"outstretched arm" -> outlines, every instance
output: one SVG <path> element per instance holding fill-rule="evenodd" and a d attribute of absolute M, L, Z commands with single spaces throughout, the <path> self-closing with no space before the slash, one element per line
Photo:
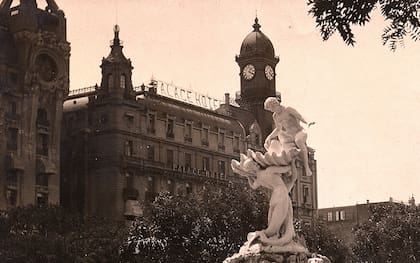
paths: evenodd
<path fill-rule="evenodd" d="M 309 125 L 315 124 L 313 123 L 312 122 L 308 124 L 309 123 L 306 120 L 298 111 L 291 107 L 287 107 L 287 109 L 286 110 L 295 117 L 302 122 Z"/>

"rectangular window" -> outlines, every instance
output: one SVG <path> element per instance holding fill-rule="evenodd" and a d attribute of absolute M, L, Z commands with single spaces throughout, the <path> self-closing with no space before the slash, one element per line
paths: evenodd
<path fill-rule="evenodd" d="M 185 128 L 185 140 L 191 142 L 192 136 L 192 124 L 190 123 L 186 123 Z"/>
<path fill-rule="evenodd" d="M 134 122 L 134 115 L 131 113 L 125 113 L 124 118 L 125 116 L 125 120 L 127 124 L 128 125 L 132 125 Z"/>
<path fill-rule="evenodd" d="M 167 167 L 172 169 L 174 164 L 174 154 L 173 150 L 167 150 L 167 163 L 166 161 Z"/>
<path fill-rule="evenodd" d="M 148 113 L 148 126 L 147 128 L 148 132 L 154 134 L 155 132 L 155 114 L 150 113 L 149 115 Z"/>
<path fill-rule="evenodd" d="M 191 154 L 187 153 L 185 153 L 185 168 L 188 172 L 191 169 L 192 165 L 192 158 Z"/>
<path fill-rule="evenodd" d="M 341 211 L 340 212 L 340 220 L 344 221 L 345 219 L 345 211 L 343 210 Z"/>
<path fill-rule="evenodd" d="M 46 110 L 42 108 L 37 110 L 37 117 L 36 121 L 37 125 L 48 126 L 50 125 L 50 123 L 48 119 L 48 114 Z"/>
<path fill-rule="evenodd" d="M 336 213 L 336 221 L 339 221 L 340 219 L 340 212 L 338 211 L 336 211 L 335 215 Z"/>
<path fill-rule="evenodd" d="M 218 172 L 219 174 L 222 178 L 225 177 L 226 168 L 225 161 L 219 161 L 218 164 Z"/>
<path fill-rule="evenodd" d="M 39 186 L 48 187 L 49 184 L 48 179 L 49 181 L 48 175 L 43 173 L 40 173 L 36 175 L 36 185 Z"/>
<path fill-rule="evenodd" d="M 133 145 L 133 141 L 129 140 L 130 141 L 126 141 L 125 144 L 125 155 L 128 156 L 133 156 L 133 149 L 134 149 Z"/>
<path fill-rule="evenodd" d="M 6 117 L 11 119 L 16 120 L 17 118 L 17 105 L 15 101 L 10 101 L 9 103 L 9 107 L 7 112 L 6 113 Z"/>
<path fill-rule="evenodd" d="M 17 189 L 11 188 L 7 188 L 6 193 L 6 197 L 7 205 L 9 206 L 16 207 L 17 203 Z"/>
<path fill-rule="evenodd" d="M 333 213 L 332 212 L 328 212 L 327 217 L 327 221 L 333 221 Z"/>
<path fill-rule="evenodd" d="M 167 126 L 167 137 L 170 138 L 174 138 L 174 120 L 172 119 L 168 119 Z"/>
<path fill-rule="evenodd" d="M 14 128 L 9 128 L 7 134 L 7 150 L 9 150 L 16 151 L 18 147 L 18 129 Z"/>
<path fill-rule="evenodd" d="M 154 150 L 154 146 L 152 145 L 148 145 L 146 146 L 147 150 L 147 156 L 148 160 L 150 160 L 154 161 L 154 157 L 155 153 Z"/>
<path fill-rule="evenodd" d="M 6 181 L 8 185 L 16 187 L 18 183 L 18 172 L 15 170 L 10 170 L 8 171 L 7 172 L 6 177 Z"/>
<path fill-rule="evenodd" d="M 44 156 L 48 156 L 49 142 L 49 135 L 47 134 L 40 134 L 42 133 L 38 134 L 37 149 L 37 154 L 43 155 Z"/>
<path fill-rule="evenodd" d="M 108 88 L 111 88 L 109 89 L 113 88 L 114 84 L 113 86 L 114 82 L 113 76 L 114 75 L 110 74 L 108 76 Z"/>
<path fill-rule="evenodd" d="M 207 146 L 209 145 L 209 129 L 207 128 L 203 128 L 202 131 L 202 145 Z"/>
<path fill-rule="evenodd" d="M 219 135 L 219 143 L 223 145 L 225 144 L 225 133 L 224 132 L 220 132 Z"/>
<path fill-rule="evenodd" d="M 225 133 L 222 131 L 219 132 L 218 141 L 218 146 L 219 150 L 220 150 L 224 151 L 225 149 Z"/>
<path fill-rule="evenodd" d="M 203 165 L 203 170 L 208 171 L 210 170 L 210 165 L 209 158 L 207 157 L 203 157 L 202 161 L 203 161 L 202 167 Z"/>
<path fill-rule="evenodd" d="M 18 172 L 15 170 L 8 170 L 6 174 L 6 182 L 7 186 L 6 193 L 6 197 L 7 205 L 13 207 L 17 206 L 18 190 Z"/>
<path fill-rule="evenodd" d="M 120 78 L 120 87 L 121 89 L 125 89 L 126 85 L 126 77 L 125 75 L 121 75 Z"/>
<path fill-rule="evenodd" d="M 303 186 L 303 201 L 304 203 L 308 203 L 309 201 L 309 187 L 307 186 Z"/>
<path fill-rule="evenodd" d="M 238 153 L 240 152 L 239 147 L 239 137 L 237 136 L 234 137 L 234 141 L 233 144 L 234 142 L 233 148 L 234 152 Z"/>

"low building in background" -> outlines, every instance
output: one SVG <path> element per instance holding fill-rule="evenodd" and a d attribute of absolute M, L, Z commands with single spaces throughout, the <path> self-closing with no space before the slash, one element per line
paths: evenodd
<path fill-rule="evenodd" d="M 354 239 L 353 228 L 358 225 L 362 224 L 368 220 L 372 214 L 371 211 L 371 207 L 391 203 L 406 205 L 402 202 L 398 202 L 390 198 L 389 201 L 381 202 L 370 203 L 368 199 L 365 204 L 358 204 L 351 206 L 345 206 L 328 208 L 324 208 L 318 209 L 318 215 L 319 219 L 326 223 L 328 227 L 337 237 L 341 239 L 350 247 L 353 245 Z M 415 205 L 415 200 L 413 196 L 409 201 L 407 205 Z"/>

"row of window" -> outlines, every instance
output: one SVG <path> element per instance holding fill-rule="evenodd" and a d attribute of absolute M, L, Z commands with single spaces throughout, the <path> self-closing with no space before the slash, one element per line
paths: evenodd
<path fill-rule="evenodd" d="M 174 157 L 174 151 L 170 149 L 167 149 L 166 154 L 166 167 L 172 169 L 176 168 L 181 169 L 185 171 L 192 171 L 196 168 L 192 164 L 192 154 L 188 153 L 184 153 L 184 165 L 179 167 L 179 163 L 175 168 Z M 134 146 L 133 141 L 129 140 L 125 142 L 125 156 L 133 156 L 134 152 Z M 152 145 L 146 145 L 147 159 L 155 162 L 155 147 Z M 210 157 L 202 157 L 202 167 L 201 165 L 203 171 L 211 171 L 210 161 Z M 217 173 L 224 176 L 226 173 L 226 165 L 225 161 L 219 160 L 218 163 Z"/>
<path fill-rule="evenodd" d="M 343 210 L 339 211 L 335 211 L 335 221 L 342 221 L 346 220 L 345 213 L 345 211 Z M 328 212 L 327 215 L 327 221 L 334 221 L 333 218 L 333 212 Z"/>
<path fill-rule="evenodd" d="M 119 86 L 121 89 L 125 89 L 126 87 L 126 76 L 123 74 L 119 76 Z M 114 86 L 114 76 L 113 74 L 109 74 L 108 77 L 107 82 L 108 80 L 108 88 L 112 89 Z"/>
<path fill-rule="evenodd" d="M 47 156 L 48 156 L 49 144 L 49 133 L 39 132 L 37 135 L 36 153 L 40 155 Z M 18 139 L 19 129 L 15 128 L 8 128 L 6 137 L 7 141 L 7 145 L 6 146 L 8 151 L 17 151 L 18 149 Z"/>
<path fill-rule="evenodd" d="M 17 205 L 18 189 L 11 187 L 7 187 L 6 194 L 6 198 L 7 206 L 10 207 L 16 207 Z M 40 206 L 47 206 L 48 204 L 48 192 L 40 191 L 36 191 L 35 205 Z"/>
<path fill-rule="evenodd" d="M 176 136 L 174 134 L 175 120 L 170 118 L 168 118 L 166 126 L 166 137 L 172 139 Z M 186 122 L 184 129 L 184 138 L 186 142 L 192 143 L 192 136 L 193 126 L 191 122 Z M 203 146 L 209 146 L 209 127 L 202 127 L 201 132 L 201 142 Z M 149 113 L 148 117 L 148 121 L 147 132 L 154 134 L 156 130 L 155 127 L 155 114 Z M 218 137 L 218 149 L 224 151 L 225 149 L 225 133 L 223 130 L 219 130 Z M 234 136 L 233 147 L 235 152 L 239 152 L 239 148 L 240 140 L 239 136 Z"/>
<path fill-rule="evenodd" d="M 7 205 L 11 207 L 16 207 L 18 202 L 19 182 L 19 177 L 18 171 L 14 170 L 9 170 L 6 174 L 6 197 Z M 48 204 L 48 194 L 49 176 L 46 174 L 40 173 L 37 174 L 35 180 L 36 188 L 36 196 L 35 203 L 40 206 L 44 206 Z"/>
<path fill-rule="evenodd" d="M 302 204 L 309 204 L 310 206 L 312 199 L 311 201 L 310 186 L 308 185 L 302 185 Z M 296 189 L 295 191 L 296 186 L 292 188 L 290 195 L 292 199 L 292 200 L 296 200 L 297 196 Z M 299 168 L 297 169 L 301 169 L 303 168 Z"/>
<path fill-rule="evenodd" d="M 37 113 L 36 124 L 48 127 L 50 124 L 48 117 L 48 113 L 46 109 L 42 108 L 41 108 L 37 110 Z M 7 110 L 5 114 L 7 119 L 16 120 L 20 119 L 17 111 L 17 103 L 14 101 L 9 101 L 8 109 Z"/>

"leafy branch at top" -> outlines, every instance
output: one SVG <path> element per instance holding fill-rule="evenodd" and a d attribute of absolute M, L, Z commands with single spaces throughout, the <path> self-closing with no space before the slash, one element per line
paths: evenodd
<path fill-rule="evenodd" d="M 383 16 L 390 24 L 385 28 L 381 37 L 383 45 L 388 45 L 392 51 L 395 51 L 399 45 L 404 47 L 404 38 L 408 35 L 416 42 L 420 37 L 420 23 L 419 18 L 420 0 L 308 0 L 308 5 L 310 8 L 309 13 L 315 18 L 316 24 L 320 31 L 323 40 L 328 40 L 337 30 L 345 43 L 352 46 L 356 43 L 355 38 L 351 26 L 356 25 L 362 26 L 371 20 L 371 13 L 378 5 Z"/>

